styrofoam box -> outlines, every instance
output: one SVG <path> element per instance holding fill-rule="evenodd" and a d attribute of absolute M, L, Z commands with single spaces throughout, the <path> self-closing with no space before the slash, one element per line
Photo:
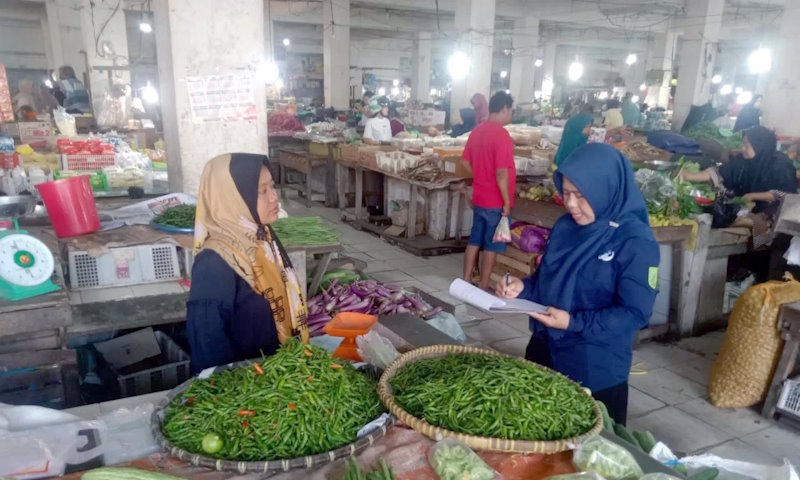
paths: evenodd
<path fill-rule="evenodd" d="M 110 252 L 98 257 L 92 257 L 87 251 L 68 251 L 69 273 L 71 289 L 78 290 L 102 287 L 152 283 L 180 279 L 181 275 L 176 246 L 168 244 L 152 244 L 132 247 L 112 248 Z"/>

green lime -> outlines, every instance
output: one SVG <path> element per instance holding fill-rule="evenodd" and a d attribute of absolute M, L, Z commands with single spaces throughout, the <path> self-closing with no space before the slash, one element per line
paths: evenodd
<path fill-rule="evenodd" d="M 215 454 L 220 452 L 223 447 L 223 442 L 219 435 L 213 433 L 209 433 L 204 436 L 202 442 L 202 448 L 204 452 L 211 454 Z"/>

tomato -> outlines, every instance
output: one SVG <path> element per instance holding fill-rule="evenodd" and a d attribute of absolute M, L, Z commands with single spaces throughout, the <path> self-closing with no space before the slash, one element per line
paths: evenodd
<path fill-rule="evenodd" d="M 202 448 L 204 452 L 211 454 L 215 454 L 221 451 L 223 447 L 223 442 L 219 435 L 213 433 L 209 433 L 204 436 L 202 442 Z"/>

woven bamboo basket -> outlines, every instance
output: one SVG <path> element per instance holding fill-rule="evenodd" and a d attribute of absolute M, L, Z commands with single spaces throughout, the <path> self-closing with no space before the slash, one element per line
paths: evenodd
<path fill-rule="evenodd" d="M 214 458 L 189 452 L 172 444 L 164 435 L 161 428 L 164 420 L 167 408 L 173 399 L 181 395 L 196 378 L 192 378 L 171 390 L 156 406 L 151 416 L 151 431 L 157 443 L 169 454 L 192 465 L 222 471 L 235 472 L 240 474 L 253 473 L 275 473 L 298 469 L 307 469 L 316 468 L 343 458 L 349 458 L 371 446 L 375 441 L 384 436 L 396 421 L 394 416 L 390 415 L 385 425 L 358 439 L 354 442 L 331 451 L 297 458 L 259 461 L 232 461 Z M 247 367 L 251 365 L 252 361 L 244 361 L 225 366 L 215 367 L 214 372 L 237 367 Z M 373 378 L 377 378 L 377 373 L 373 371 L 366 372 Z"/>
<path fill-rule="evenodd" d="M 398 419 L 416 431 L 436 441 L 446 437 L 455 437 L 473 449 L 492 451 L 520 453 L 538 453 L 551 454 L 573 449 L 575 445 L 588 438 L 598 435 L 603 427 L 602 414 L 596 402 L 592 399 L 595 418 L 594 428 L 579 436 L 560 440 L 542 441 L 529 441 L 475 436 L 451 431 L 431 425 L 425 421 L 412 415 L 399 406 L 395 399 L 390 381 L 403 366 L 420 360 L 441 357 L 451 354 L 483 354 L 513 358 L 522 362 L 527 362 L 527 360 L 478 347 L 450 345 L 435 345 L 414 350 L 400 356 L 385 370 L 379 381 L 378 390 L 381 401 Z M 561 374 L 545 367 L 535 364 L 539 368 L 566 378 Z M 592 398 L 587 392 L 582 390 L 587 397 Z"/>

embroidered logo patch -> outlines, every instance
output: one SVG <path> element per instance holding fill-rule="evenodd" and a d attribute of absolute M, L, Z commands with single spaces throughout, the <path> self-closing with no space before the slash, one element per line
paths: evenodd
<path fill-rule="evenodd" d="M 658 286 L 658 267 L 651 267 L 649 268 L 648 277 L 648 283 L 651 288 L 655 290 Z"/>
<path fill-rule="evenodd" d="M 599 256 L 598 259 L 605 262 L 609 262 L 612 261 L 615 256 L 615 252 L 613 251 L 609 251 Z"/>

